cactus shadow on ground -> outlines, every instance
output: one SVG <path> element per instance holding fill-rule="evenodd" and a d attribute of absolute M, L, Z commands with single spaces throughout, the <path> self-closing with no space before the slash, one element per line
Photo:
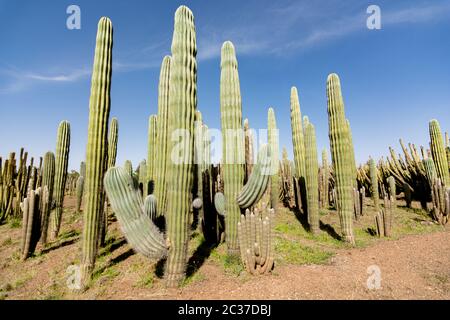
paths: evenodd
<path fill-rule="evenodd" d="M 337 240 L 342 240 L 341 237 L 336 231 L 333 226 L 329 225 L 331 224 L 324 223 L 321 221 L 319 221 L 320 227 L 319 225 L 320 229 L 321 230 L 327 233 L 333 238 Z"/>

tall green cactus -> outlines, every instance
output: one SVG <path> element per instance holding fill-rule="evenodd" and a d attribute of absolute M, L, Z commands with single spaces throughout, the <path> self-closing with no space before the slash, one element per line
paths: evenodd
<path fill-rule="evenodd" d="M 442 183 L 448 188 L 450 187 L 450 179 L 449 168 L 448 163 L 446 157 L 446 153 L 443 139 L 439 123 L 436 119 L 432 119 L 429 124 L 429 131 L 431 143 L 430 144 L 433 160 L 435 164 L 438 177 L 440 178 Z"/>
<path fill-rule="evenodd" d="M 47 245 L 47 239 L 48 227 L 50 215 L 51 205 L 53 198 L 53 194 L 55 171 L 55 155 L 51 152 L 47 152 L 44 157 L 42 173 L 42 178 L 41 187 L 43 188 L 47 187 L 48 190 L 49 204 L 41 213 L 41 236 L 40 240 L 43 245 Z"/>
<path fill-rule="evenodd" d="M 110 108 L 110 93 L 112 65 L 113 28 L 110 19 L 106 17 L 102 17 L 98 24 L 95 54 L 94 61 L 91 85 L 91 92 L 89 110 L 88 139 L 86 153 L 86 163 L 84 219 L 84 223 L 82 239 L 81 276 L 83 288 L 87 283 L 92 275 L 94 267 L 98 248 L 100 225 L 103 212 L 103 178 L 107 163 L 107 145 L 108 123 Z"/>
<path fill-rule="evenodd" d="M 248 180 L 251 174 L 254 163 L 253 146 L 253 132 L 250 128 L 248 119 L 245 119 L 244 122 L 245 147 L 245 181 L 249 181 Z"/>
<path fill-rule="evenodd" d="M 86 173 L 86 165 L 84 161 L 83 160 L 80 164 L 80 176 L 81 176 L 85 177 Z"/>
<path fill-rule="evenodd" d="M 56 207 L 53 213 L 52 220 L 52 231 L 51 235 L 52 239 L 56 239 L 59 233 L 63 210 L 64 193 L 67 176 L 67 172 L 70 146 L 70 125 L 68 121 L 62 121 L 59 126 L 58 130 L 56 150 L 55 169 L 54 196 Z"/>
<path fill-rule="evenodd" d="M 271 186 L 270 191 L 271 207 L 276 209 L 278 205 L 280 192 L 279 187 L 279 174 L 278 176 L 279 168 L 279 133 L 276 124 L 275 112 L 274 112 L 273 108 L 268 108 L 268 142 L 270 146 L 271 150 L 271 155 L 272 159 L 271 163 L 272 165 L 271 174 Z"/>
<path fill-rule="evenodd" d="M 374 159 L 370 158 L 369 163 L 369 170 L 371 182 L 371 188 L 370 188 L 372 199 L 374 203 L 375 212 L 379 210 L 379 201 L 378 180 L 378 172 Z"/>
<path fill-rule="evenodd" d="M 133 171 L 132 164 L 130 160 L 127 160 L 125 161 L 123 166 L 127 173 L 131 176 L 133 176 Z"/>
<path fill-rule="evenodd" d="M 171 56 L 165 56 L 162 62 L 159 79 L 158 96 L 158 102 L 157 141 L 155 165 L 155 188 L 154 192 L 157 202 L 157 214 L 162 216 L 166 212 L 168 171 L 168 163 L 170 154 L 168 147 L 170 139 L 169 132 L 169 80 L 171 65 Z"/>
<path fill-rule="evenodd" d="M 242 126 L 242 104 L 238 71 L 238 63 L 236 58 L 234 45 L 228 40 L 222 45 L 221 54 L 220 102 L 222 136 L 222 147 L 223 175 L 226 217 L 225 215 L 225 239 L 228 249 L 228 253 L 232 255 L 236 255 L 240 254 L 237 231 L 237 226 L 240 219 L 241 210 L 235 199 L 243 185 L 244 179 L 244 160 L 245 144 L 243 134 L 241 136 Z"/>
<path fill-rule="evenodd" d="M 181 137 L 181 141 L 171 141 L 169 150 L 180 147 L 184 154 L 178 159 L 171 159 L 168 166 L 169 174 L 167 195 L 168 199 L 166 215 L 168 240 L 170 244 L 168 260 L 167 258 L 165 277 L 167 286 L 171 287 L 179 285 L 185 276 L 189 235 L 189 218 L 192 200 L 193 174 L 193 162 L 194 142 L 193 137 L 195 112 L 197 103 L 197 71 L 196 54 L 197 50 L 194 17 L 190 9 L 185 6 L 181 6 L 176 10 L 172 46 L 172 59 L 169 86 L 170 129 L 170 133 L 179 130 L 190 136 Z"/>
<path fill-rule="evenodd" d="M 307 214 L 310 230 L 313 234 L 317 234 L 319 231 L 319 219 L 318 196 L 318 163 L 316 139 L 315 133 L 315 129 L 312 123 L 308 123 L 308 124 L 305 128 L 304 136 L 305 138 L 305 153 L 306 181 L 307 203 Z"/>
<path fill-rule="evenodd" d="M 144 186 L 144 197 L 153 192 L 155 180 L 155 158 L 157 146 L 156 147 L 157 139 L 157 116 L 152 114 L 149 118 L 148 129 L 148 146 L 147 165 L 146 180 Z"/>
<path fill-rule="evenodd" d="M 330 149 L 332 156 L 332 160 L 335 177 L 337 204 L 338 212 L 344 241 L 355 244 L 353 229 L 353 195 L 352 162 L 349 156 L 351 153 L 350 149 L 348 127 L 346 122 L 343 98 L 341 91 L 340 80 L 337 74 L 330 74 L 327 79 L 327 99 L 328 109 L 329 129 Z"/>
<path fill-rule="evenodd" d="M 291 124 L 293 145 L 294 157 L 296 172 L 296 177 L 300 178 L 305 176 L 305 156 L 304 137 L 301 112 L 297 89 L 295 86 L 291 88 L 290 102 L 290 106 Z"/>
<path fill-rule="evenodd" d="M 148 167 L 145 159 L 141 161 L 139 165 L 138 177 L 139 187 L 142 193 L 143 198 L 145 199 L 146 195 L 146 185 L 148 180 L 147 179 L 147 175 Z"/>
<path fill-rule="evenodd" d="M 299 188 L 296 193 L 297 202 L 298 210 L 305 211 L 306 202 L 305 193 L 306 186 L 305 175 L 305 155 L 304 136 L 300 106 L 297 88 L 292 86 L 290 94 L 290 112 L 294 159 L 295 167 L 295 175 L 299 185 L 295 187 Z"/>

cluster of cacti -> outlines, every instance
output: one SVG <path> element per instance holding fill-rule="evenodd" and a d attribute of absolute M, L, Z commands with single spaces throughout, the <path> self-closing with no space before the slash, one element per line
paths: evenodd
<path fill-rule="evenodd" d="M 81 269 L 82 285 L 85 286 L 91 277 L 94 267 L 98 248 L 101 219 L 103 214 L 104 201 L 103 188 L 103 179 L 105 170 L 107 166 L 107 142 L 108 126 L 110 107 L 110 91 L 111 85 L 112 63 L 113 29 L 112 24 L 109 18 L 104 17 L 99 20 L 91 85 L 91 92 L 89 108 L 88 139 L 86 153 L 86 172 L 84 186 L 84 225 L 82 239 L 82 248 Z"/>
<path fill-rule="evenodd" d="M 385 196 L 384 199 L 384 208 L 377 212 L 375 216 L 376 234 L 380 237 L 390 237 L 391 235 L 392 223 L 392 211 L 393 199 L 388 197 L 389 196 Z"/>
<path fill-rule="evenodd" d="M 240 221 L 238 224 L 238 234 L 241 258 L 247 272 L 254 274 L 263 274 L 271 271 L 274 265 L 274 241 L 273 237 L 274 213 L 274 209 L 265 209 L 260 212 L 256 209 L 253 212 L 246 208 L 245 215 L 241 215 Z"/>
<path fill-rule="evenodd" d="M 23 212 L 22 221 L 21 255 L 23 261 L 24 260 L 34 253 L 37 244 L 41 235 L 41 216 L 42 210 L 50 206 L 49 199 L 49 192 L 47 186 L 40 187 L 35 190 L 30 190 L 27 195 L 22 204 L 22 210 Z"/>
<path fill-rule="evenodd" d="M 56 151 L 55 164 L 54 196 L 56 207 L 51 218 L 52 225 L 51 238 L 56 240 L 60 229 L 63 210 L 64 193 L 67 173 L 70 145 L 70 125 L 68 121 L 62 121 L 58 127 Z"/>
<path fill-rule="evenodd" d="M 335 177 L 337 207 L 341 225 L 343 239 L 348 242 L 354 244 L 355 240 L 353 232 L 353 201 L 352 192 L 354 184 L 353 180 L 352 167 L 353 163 L 350 157 L 352 153 L 350 150 L 348 126 L 345 116 L 344 105 L 341 91 L 340 80 L 336 74 L 330 74 L 327 80 L 327 97 L 328 107 L 329 129 L 330 148 L 332 156 L 333 170 Z"/>
<path fill-rule="evenodd" d="M 165 259 L 165 280 L 168 287 L 181 285 L 186 275 L 191 232 L 202 232 L 206 243 L 216 245 L 225 240 L 229 255 L 239 255 L 247 272 L 257 274 L 269 273 L 274 267 L 274 228 L 275 210 L 282 204 L 298 214 L 297 218 L 306 217 L 311 233 L 320 233 L 320 213 L 335 208 L 339 217 L 342 240 L 354 245 L 353 220 L 367 215 L 365 202 L 366 190 L 370 190 L 375 212 L 375 232 L 380 237 L 391 237 L 392 223 L 399 199 L 403 196 L 407 206 L 411 208 L 413 200 L 419 200 L 423 207 L 432 202 L 431 216 L 442 225 L 447 224 L 450 213 L 450 147 L 447 133 L 444 141 L 438 122 L 432 119 L 429 124 L 430 150 L 410 144 L 408 149 L 400 138 L 403 157 L 390 148 L 390 157 L 380 159 L 377 164 L 373 158 L 357 169 L 350 122 L 346 118 L 340 80 L 337 74 L 329 74 L 326 87 L 331 165 L 326 148 L 322 152 L 322 162 L 319 166 L 315 127 L 307 116 L 302 117 L 297 88 L 292 86 L 290 94 L 290 114 L 294 160 L 290 162 L 285 147 L 279 160 L 279 137 L 274 108 L 268 108 L 267 129 L 267 143 L 257 148 L 253 146 L 253 133 L 248 120 L 242 121 L 242 102 L 235 46 L 228 40 L 221 47 L 220 108 L 222 136 L 222 161 L 214 166 L 211 161 L 211 135 L 197 107 L 197 52 L 196 33 L 193 14 L 187 6 L 180 6 L 175 13 L 171 55 L 163 58 L 159 78 L 157 115 L 149 116 L 146 159 L 140 162 L 134 172 L 131 161 L 126 160 L 122 168 L 116 166 L 118 131 L 118 120 L 113 117 L 109 125 L 113 35 L 112 23 L 106 16 L 99 20 L 91 84 L 86 161 L 81 163 L 80 172 L 67 172 L 70 142 L 70 124 L 63 120 L 59 126 L 55 153 L 47 152 L 37 167 L 27 164 L 28 153 L 21 149 L 18 165 L 13 152 L 3 164 L 0 157 L 0 223 L 9 217 L 22 217 L 21 255 L 23 260 L 33 254 L 39 241 L 46 246 L 50 222 L 52 239 L 57 238 L 60 229 L 65 195 L 76 195 L 76 211 L 80 212 L 82 204 L 84 213 L 82 238 L 81 274 L 83 288 L 92 276 L 99 247 L 104 245 L 108 228 L 108 210 L 110 206 L 127 241 L 134 250 L 150 259 Z"/>
<path fill-rule="evenodd" d="M 239 255 L 239 247 L 237 233 L 237 225 L 239 221 L 241 212 L 239 205 L 235 200 L 244 183 L 244 168 L 245 154 L 244 156 L 245 144 L 242 126 L 242 112 L 240 88 L 238 70 L 238 65 L 235 53 L 235 48 L 231 42 L 227 41 L 223 44 L 221 51 L 220 104 L 222 134 L 222 163 L 225 203 L 226 214 L 225 219 L 226 229 L 225 233 L 228 252 L 235 255 Z"/>

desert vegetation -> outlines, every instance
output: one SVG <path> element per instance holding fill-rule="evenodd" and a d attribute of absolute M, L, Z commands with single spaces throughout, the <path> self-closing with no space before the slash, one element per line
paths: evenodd
<path fill-rule="evenodd" d="M 429 146 L 420 146 L 400 140 L 401 155 L 388 146 L 385 157 L 356 164 L 350 122 L 345 113 L 344 96 L 339 76 L 331 72 L 324 82 L 327 99 L 329 150 L 317 150 L 315 126 L 307 116 L 302 116 L 297 88 L 291 87 L 290 101 L 293 159 L 289 159 L 285 149 L 281 153 L 275 108 L 267 108 L 267 143 L 255 148 L 250 119 L 243 119 L 238 64 L 235 48 L 231 41 L 226 41 L 221 48 L 220 105 L 222 144 L 222 159 L 220 163 L 212 163 L 210 131 L 197 107 L 197 52 L 194 16 L 189 8 L 181 5 L 175 13 L 171 55 L 162 58 L 158 90 L 158 113 L 149 117 L 147 159 L 137 164 L 128 160 L 121 166 L 116 165 L 117 143 L 120 138 L 120 119 L 110 118 L 113 39 L 113 23 L 104 16 L 98 24 L 91 84 L 86 155 L 78 170 L 68 171 L 71 129 L 69 122 L 63 119 L 57 129 L 55 152 L 49 151 L 38 159 L 29 158 L 25 147 L 0 160 L 0 292 L 2 298 L 100 298 L 217 297 L 211 287 L 222 284 L 229 289 L 236 282 L 243 292 L 224 296 L 230 298 L 297 298 L 306 296 L 287 295 L 276 288 L 283 277 L 293 282 L 292 273 L 301 278 L 300 266 L 338 266 L 345 254 L 395 250 L 391 244 L 395 241 L 406 247 L 409 241 L 420 244 L 422 236 L 429 240 L 423 246 L 439 241 L 443 255 L 449 251 L 447 222 L 450 214 L 450 146 L 448 134 L 444 136 L 437 119 L 429 121 Z M 447 258 L 430 277 L 436 295 L 420 292 L 412 294 L 417 297 L 449 297 L 448 274 L 450 263 Z M 268 287 L 267 295 L 251 293 L 250 285 Z M 355 297 L 380 296 L 363 289 L 362 284 Z M 328 295 L 315 292 L 311 297 L 352 297 L 335 293 Z M 381 297 L 409 297 L 407 292 L 399 291 L 397 296 L 382 293 Z M 364 280 L 370 261 L 364 266 L 359 276 Z M 67 285 L 67 278 L 75 275 L 74 286 Z M 201 284 L 216 281 L 202 290 Z M 270 285 L 277 294 L 270 296 Z M 66 273 L 73 266 L 74 274 Z"/>

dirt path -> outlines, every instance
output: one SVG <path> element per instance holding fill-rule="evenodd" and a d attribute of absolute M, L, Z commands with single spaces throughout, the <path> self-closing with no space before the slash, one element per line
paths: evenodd
<path fill-rule="evenodd" d="M 205 265 L 205 272 L 211 276 L 207 281 L 199 282 L 192 285 L 177 294 L 171 292 L 160 298 L 169 299 L 177 298 L 182 299 L 450 299 L 450 235 L 448 231 L 416 236 L 409 236 L 393 241 L 383 241 L 369 248 L 346 250 L 340 251 L 332 260 L 331 265 L 291 266 L 281 266 L 276 269 L 275 275 L 257 277 L 243 283 L 238 280 L 231 281 L 220 272 L 215 266 Z M 381 288 L 377 290 L 368 290 L 366 284 L 368 276 L 367 268 L 372 265 L 379 266 L 381 273 Z M 139 298 L 153 298 L 144 296 Z"/>

